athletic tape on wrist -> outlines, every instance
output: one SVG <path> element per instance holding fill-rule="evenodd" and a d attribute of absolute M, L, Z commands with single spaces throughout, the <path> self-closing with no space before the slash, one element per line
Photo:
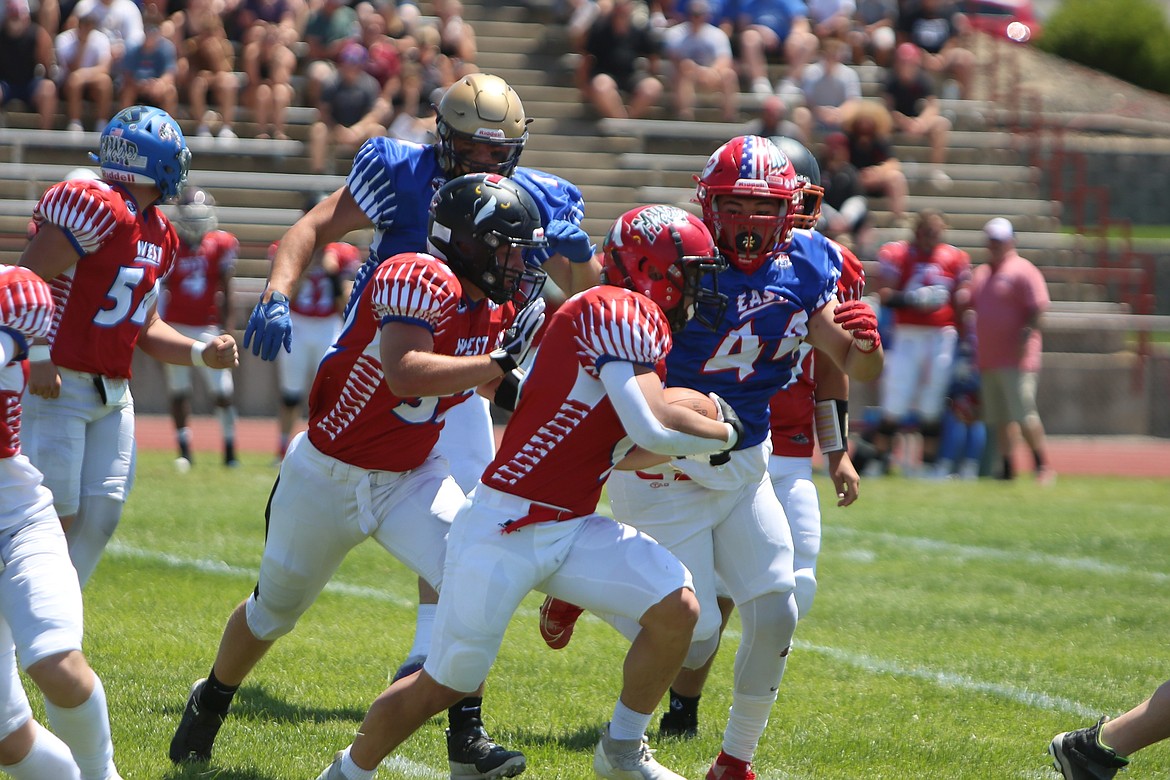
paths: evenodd
<path fill-rule="evenodd" d="M 45 344 L 32 345 L 28 349 L 28 360 L 31 362 L 45 362 L 51 360 L 51 349 L 49 345 Z"/>
<path fill-rule="evenodd" d="M 819 447 L 822 453 L 828 453 L 840 451 L 847 448 L 849 424 L 848 419 L 848 402 L 836 399 L 828 399 L 815 402 L 814 423 Z"/>
<path fill-rule="evenodd" d="M 193 366 L 202 366 L 209 367 L 204 357 L 203 351 L 209 346 L 209 342 L 194 341 L 191 347 L 191 358 Z"/>

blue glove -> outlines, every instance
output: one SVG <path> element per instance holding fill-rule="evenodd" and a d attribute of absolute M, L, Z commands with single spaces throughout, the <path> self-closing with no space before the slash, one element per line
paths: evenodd
<path fill-rule="evenodd" d="M 291 353 L 292 331 L 288 298 L 280 292 L 274 292 L 267 303 L 260 301 L 252 311 L 245 330 L 243 344 L 246 350 L 250 345 L 253 354 L 269 361 L 275 360 L 282 344 L 285 350 Z"/>
<path fill-rule="evenodd" d="M 564 220 L 551 220 L 545 232 L 549 245 L 549 254 L 561 254 L 573 263 L 582 263 L 589 262 L 595 254 L 595 247 L 590 240 L 589 235 L 580 227 Z"/>

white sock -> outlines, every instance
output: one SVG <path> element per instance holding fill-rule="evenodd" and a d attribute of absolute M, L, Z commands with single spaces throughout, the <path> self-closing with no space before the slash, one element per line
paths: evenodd
<path fill-rule="evenodd" d="M 36 733 L 33 744 L 27 756 L 17 764 L 0 766 L 0 770 L 17 780 L 42 780 L 46 778 L 59 778 L 63 780 L 78 780 L 81 776 L 68 746 L 55 735 L 34 721 L 33 723 Z"/>
<path fill-rule="evenodd" d="M 117 775 L 113 760 L 113 750 L 106 697 L 101 679 L 94 674 L 94 689 L 89 699 L 77 707 L 69 708 L 59 707 L 46 700 L 45 708 L 51 728 L 69 747 L 84 780 L 103 780 Z"/>
<path fill-rule="evenodd" d="M 775 692 L 768 696 L 751 696 L 734 692 L 732 705 L 724 734 L 722 749 L 728 754 L 745 761 L 751 761 L 760 739 L 766 727 L 770 713 L 777 696 Z"/>
<path fill-rule="evenodd" d="M 234 442 L 235 426 L 237 418 L 236 410 L 234 406 L 217 407 L 217 411 L 223 435 L 225 442 Z"/>
<path fill-rule="evenodd" d="M 633 739 L 640 740 L 647 732 L 653 713 L 644 714 L 631 710 L 619 700 L 616 705 L 609 726 L 609 734 L 612 739 L 619 740 L 629 740 Z"/>
<path fill-rule="evenodd" d="M 415 633 L 412 646 L 408 654 L 408 658 L 426 657 L 429 653 L 437 605 L 433 604 L 419 604 L 417 612 Z"/>
<path fill-rule="evenodd" d="M 351 755 L 352 744 L 345 749 L 340 767 L 343 776 L 349 780 L 373 780 L 378 769 L 366 770 L 359 767 L 353 762 Z"/>

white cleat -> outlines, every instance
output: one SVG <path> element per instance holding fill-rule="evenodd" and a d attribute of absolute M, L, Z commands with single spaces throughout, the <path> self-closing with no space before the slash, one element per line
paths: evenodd
<path fill-rule="evenodd" d="M 617 740 L 610 738 L 607 724 L 602 730 L 602 735 L 595 749 L 594 760 L 594 771 L 597 776 L 611 780 L 686 780 L 681 776 L 675 773 L 660 764 L 653 758 L 654 751 L 650 749 L 644 735 L 641 739 Z"/>

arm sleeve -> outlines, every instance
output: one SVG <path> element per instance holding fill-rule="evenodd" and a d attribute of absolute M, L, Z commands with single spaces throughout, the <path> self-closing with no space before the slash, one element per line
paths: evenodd
<path fill-rule="evenodd" d="M 635 377 L 633 364 L 628 362 L 610 361 L 601 367 L 600 377 L 612 404 L 628 435 L 642 449 L 662 455 L 680 456 L 712 454 L 727 448 L 727 442 L 693 435 L 665 427 L 651 411 Z"/>

